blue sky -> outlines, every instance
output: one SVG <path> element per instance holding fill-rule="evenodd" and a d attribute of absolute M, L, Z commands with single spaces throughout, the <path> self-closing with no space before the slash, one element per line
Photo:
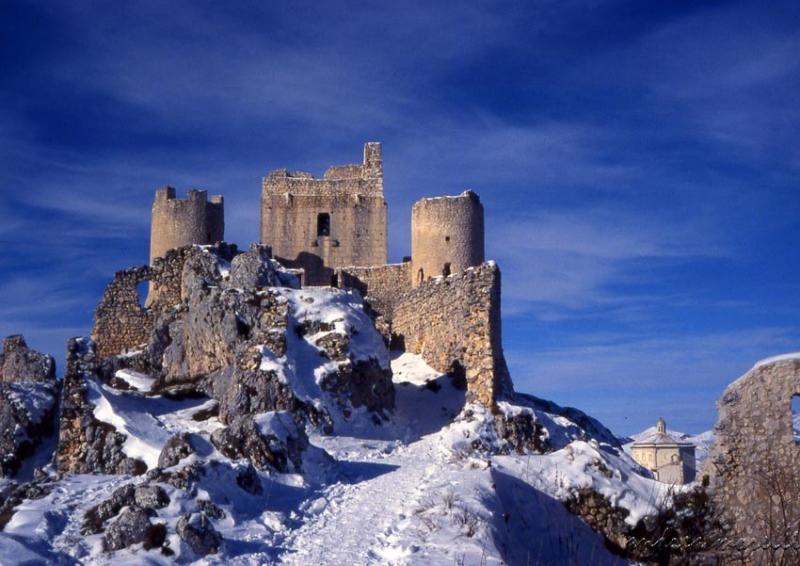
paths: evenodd
<path fill-rule="evenodd" d="M 504 277 L 504 341 L 516 388 L 590 411 L 619 433 L 632 433 L 665 416 L 671 428 L 695 432 L 711 428 L 720 391 L 762 357 L 800 349 L 800 246 L 800 4 L 793 2 L 643 2 L 543 1 L 467 3 L 403 2 L 1 2 L 0 16 L 0 334 L 24 333 L 32 346 L 54 353 L 61 365 L 66 337 L 89 333 L 94 305 L 114 270 L 147 262 L 149 209 L 157 186 L 202 187 L 226 197 L 227 239 L 244 245 L 257 238 L 260 176 L 280 166 L 322 173 L 328 165 L 359 161 L 363 141 L 383 141 L 392 260 L 409 253 L 410 204 L 421 197 L 477 190 L 486 208 L 488 256 L 499 261 Z"/>

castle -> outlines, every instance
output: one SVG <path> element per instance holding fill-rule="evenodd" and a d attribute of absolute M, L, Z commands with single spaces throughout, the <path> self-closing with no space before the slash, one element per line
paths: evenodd
<path fill-rule="evenodd" d="M 412 253 L 409 261 L 387 265 L 387 206 L 383 189 L 382 147 L 375 143 L 365 143 L 362 164 L 330 166 L 320 180 L 307 172 L 272 171 L 262 180 L 260 242 L 270 248 L 274 258 L 297 273 L 303 285 L 358 289 L 374 314 L 377 327 L 394 346 L 419 354 L 436 370 L 465 378 L 470 397 L 492 407 L 498 397 L 513 390 L 502 350 L 500 304 L 500 271 L 494 262 L 484 262 L 484 211 L 478 195 L 469 190 L 459 195 L 422 199 L 413 205 L 411 229 Z M 223 199 L 215 196 L 208 203 L 206 192 L 190 191 L 187 200 L 177 200 L 172 187 L 157 191 L 152 214 L 151 266 L 157 264 L 168 250 L 192 244 L 210 244 L 224 240 Z M 142 272 L 128 279 L 147 278 L 152 282 L 148 305 L 158 298 L 153 291 L 153 274 Z M 116 285 L 128 288 L 132 281 L 117 281 Z M 134 320 L 138 311 L 129 313 Z"/>

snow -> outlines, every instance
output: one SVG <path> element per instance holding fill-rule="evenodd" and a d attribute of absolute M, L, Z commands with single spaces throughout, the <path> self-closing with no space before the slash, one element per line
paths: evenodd
<path fill-rule="evenodd" d="M 0 535 L 0 562 L 11 556 L 36 563 L 133 564 L 371 564 L 411 565 L 432 564 L 624 564 L 604 548 L 603 539 L 562 505 L 578 487 L 591 487 L 630 512 L 629 523 L 664 507 L 668 487 L 636 473 L 639 467 L 606 436 L 602 425 L 575 411 L 532 398 L 518 404 L 500 403 L 502 413 L 530 415 L 545 428 L 554 451 L 544 454 L 496 456 L 469 449 L 476 437 L 500 446 L 490 424 L 491 415 L 476 405 L 466 405 L 465 392 L 414 354 L 388 355 L 385 360 L 393 369 L 397 405 L 389 421 L 376 424 L 369 418 L 355 418 L 332 435 L 310 432 L 312 447 L 303 454 L 303 474 L 259 473 L 264 492 L 257 496 L 239 489 L 235 477 L 245 462 L 230 461 L 216 451 L 207 438 L 221 425 L 216 418 L 195 422 L 192 414 L 211 407 L 215 401 L 177 401 L 132 391 L 121 392 L 91 381 L 89 395 L 96 408 L 94 415 L 126 435 L 125 454 L 141 458 L 152 468 L 165 441 L 175 432 L 189 432 L 199 452 L 178 464 L 204 461 L 194 496 L 163 483 L 171 502 L 151 520 L 167 524 L 172 558 L 139 546 L 109 554 L 102 553 L 101 535 L 81 535 L 83 514 L 125 483 L 146 481 L 144 477 L 106 476 L 66 476 L 50 494 L 38 500 L 25 501 Z M 328 290 L 281 291 L 290 303 L 290 324 L 297 324 L 307 316 L 322 317 L 339 331 L 348 331 L 365 354 L 374 344 L 358 301 L 349 294 Z M 173 532 L 179 516 L 199 512 L 198 500 L 211 500 L 225 510 L 226 517 L 211 521 L 225 540 L 219 554 L 198 560 Z M 289 331 L 286 359 L 263 357 L 262 362 L 282 367 L 286 378 L 304 386 L 308 395 L 318 394 L 317 370 L 328 363 L 312 343 L 320 336 L 300 337 Z M 261 431 L 285 441 L 294 426 L 288 413 L 268 412 L 253 418 Z M 594 427 L 592 438 L 584 431 Z"/>
<path fill-rule="evenodd" d="M 94 416 L 99 420 L 113 426 L 120 433 L 127 436 L 122 450 L 127 456 L 142 460 L 150 470 L 157 466 L 158 458 L 165 443 L 172 435 L 181 432 L 196 432 L 204 429 L 204 425 L 197 423 L 190 418 L 192 413 L 208 406 L 208 402 L 200 400 L 173 401 L 160 397 L 146 397 L 133 393 L 118 391 L 90 379 L 88 392 L 90 400 L 94 406 Z"/>
<path fill-rule="evenodd" d="M 6 384 L 7 388 L 7 398 L 17 409 L 25 412 L 32 423 L 40 423 L 48 412 L 52 409 L 54 402 L 54 387 L 46 383 L 28 382 L 15 383 L 11 382 Z"/>
<path fill-rule="evenodd" d="M 115 374 L 116 377 L 122 380 L 135 389 L 142 392 L 150 392 L 156 381 L 155 379 L 148 375 L 133 371 L 133 370 L 126 369 L 124 370 L 118 370 Z"/>

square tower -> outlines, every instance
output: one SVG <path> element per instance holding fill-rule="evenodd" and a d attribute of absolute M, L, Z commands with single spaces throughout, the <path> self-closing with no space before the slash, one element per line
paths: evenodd
<path fill-rule="evenodd" d="M 362 164 L 330 166 L 321 180 L 306 172 L 290 172 L 285 169 L 273 171 L 264 177 L 262 186 L 260 239 L 262 243 L 271 246 L 275 258 L 288 267 L 305 269 L 304 285 L 331 285 L 337 267 L 384 265 L 387 261 L 387 206 L 384 196 L 381 145 L 373 142 L 365 144 Z"/>

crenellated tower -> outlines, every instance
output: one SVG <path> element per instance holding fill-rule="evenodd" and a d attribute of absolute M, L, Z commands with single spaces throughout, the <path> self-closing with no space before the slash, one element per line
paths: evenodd
<path fill-rule="evenodd" d="M 192 244 L 208 245 L 224 240 L 224 198 L 218 195 L 208 199 L 207 190 L 189 190 L 186 199 L 178 199 L 174 188 L 169 186 L 159 189 L 156 193 L 152 209 L 150 256 L 150 262 L 166 253 L 170 249 Z"/>

